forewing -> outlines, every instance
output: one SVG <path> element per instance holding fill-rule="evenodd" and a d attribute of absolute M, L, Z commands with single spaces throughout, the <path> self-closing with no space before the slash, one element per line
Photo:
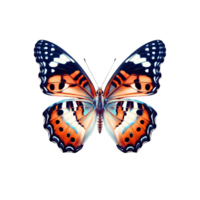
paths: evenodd
<path fill-rule="evenodd" d="M 120 66 L 116 71 L 106 86 L 104 94 L 106 99 L 110 100 L 114 99 L 130 97 L 137 96 L 143 96 L 155 94 L 160 85 L 159 84 L 159 79 L 161 76 L 160 69 L 160 65 L 164 60 L 166 48 L 163 42 L 159 40 L 155 40 L 144 45 L 131 54 Z"/>
<path fill-rule="evenodd" d="M 36 61 L 40 66 L 40 71 L 39 76 L 41 80 L 41 84 L 40 86 L 44 93 L 49 95 L 60 96 L 64 96 L 89 99 L 93 99 L 95 95 L 95 89 L 92 83 L 84 71 L 76 61 L 66 52 L 62 49 L 56 45 L 50 42 L 43 40 L 41 40 L 36 43 L 34 50 L 34 56 L 36 57 Z"/>

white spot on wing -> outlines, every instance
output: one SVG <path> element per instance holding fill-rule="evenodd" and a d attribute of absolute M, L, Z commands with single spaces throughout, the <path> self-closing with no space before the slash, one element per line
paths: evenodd
<path fill-rule="evenodd" d="M 136 89 L 136 91 L 132 93 L 137 93 L 138 91 L 138 90 L 135 85 L 136 84 L 131 84 L 131 86 L 135 91 Z"/>
<path fill-rule="evenodd" d="M 65 60 L 63 61 L 69 62 L 70 60 L 65 54 L 61 54 L 60 57 L 60 59 Z"/>
<path fill-rule="evenodd" d="M 51 61 L 53 62 L 50 62 L 49 66 L 52 67 L 57 67 L 58 63 Z"/>
<path fill-rule="evenodd" d="M 43 66 L 46 67 L 46 64 L 43 60 Z"/>
<path fill-rule="evenodd" d="M 76 130 L 75 128 L 75 132 L 81 135 L 85 133 L 85 129 L 80 125 L 77 125 Z"/>
<path fill-rule="evenodd" d="M 62 90 L 63 93 L 65 89 L 66 90 L 69 86 L 69 84 L 65 83 L 65 85 L 63 89 Z"/>
<path fill-rule="evenodd" d="M 77 121 L 75 121 L 71 123 L 70 126 L 71 128 L 75 130 L 75 128 L 79 125 Z"/>
<path fill-rule="evenodd" d="M 61 54 L 59 57 L 55 57 L 54 60 L 54 61 L 58 63 L 65 64 L 68 62 L 75 62 L 73 60 L 66 55 L 65 54 Z M 51 56 L 54 54 L 52 53 L 49 55 Z M 54 63 L 53 65 L 55 65 Z"/>
<path fill-rule="evenodd" d="M 144 67 L 150 67 L 151 65 L 151 63 L 145 60 L 147 59 L 144 57 L 143 58 L 138 54 L 136 54 L 134 55 L 125 61 L 127 63 L 129 61 L 134 63 L 135 64 L 140 64 L 140 62 L 143 66 Z M 147 55 L 150 55 L 148 52 Z M 145 50 L 148 49 L 149 50 L 147 47 Z"/>
<path fill-rule="evenodd" d="M 143 67 L 150 67 L 151 65 L 151 63 L 147 61 L 147 62 L 142 63 Z"/>
<path fill-rule="evenodd" d="M 139 117 L 135 114 L 134 113 L 136 112 L 133 112 L 135 109 L 133 109 L 132 112 L 127 112 L 126 115 L 127 118 L 129 118 L 129 121 L 130 125 L 132 125 L 136 122 L 138 118 Z M 128 119 L 126 120 L 127 122 L 128 120 Z M 133 122 L 134 120 L 134 123 Z"/>
<path fill-rule="evenodd" d="M 43 79 L 43 83 L 47 82 L 46 81 L 46 75 Z"/>

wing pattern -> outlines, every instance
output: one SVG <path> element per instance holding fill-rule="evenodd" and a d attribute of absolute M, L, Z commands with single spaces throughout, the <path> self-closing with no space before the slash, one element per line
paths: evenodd
<path fill-rule="evenodd" d="M 41 84 L 40 86 L 44 93 L 49 95 L 60 96 L 66 96 L 79 98 L 83 98 L 92 100 L 95 95 L 95 88 L 86 74 L 77 62 L 66 52 L 56 45 L 47 41 L 41 40 L 36 43 L 34 50 L 34 54 L 36 58 L 36 62 L 40 64 L 40 71 L 39 76 L 41 80 Z"/>
<path fill-rule="evenodd" d="M 89 101 L 66 100 L 64 100 L 54 104 L 45 110 L 43 114 L 45 118 L 44 128 L 48 130 L 49 136 L 50 141 L 56 142 L 59 147 L 63 150 L 63 152 L 71 151 L 75 153 L 81 149 L 84 143 L 93 131 L 96 120 L 96 115 L 95 108 L 94 104 Z"/>
<path fill-rule="evenodd" d="M 115 99 L 131 97 L 136 96 L 143 96 L 155 94 L 160 86 L 159 83 L 159 78 L 161 77 L 160 70 L 160 65 L 164 60 L 166 48 L 163 42 L 159 40 L 155 40 L 144 45 L 130 55 L 120 66 L 116 71 L 108 83 L 105 90 L 105 96 L 108 100 Z"/>
<path fill-rule="evenodd" d="M 117 100 L 107 102 L 106 108 L 104 114 L 104 122 L 107 130 L 110 135 L 116 143 L 118 148 L 125 153 L 129 151 L 137 152 L 137 150 L 141 147 L 143 143 L 150 140 L 150 135 L 152 131 L 156 128 L 155 119 L 157 113 L 153 108 L 142 102 L 134 100 L 121 100 L 117 101 Z"/>

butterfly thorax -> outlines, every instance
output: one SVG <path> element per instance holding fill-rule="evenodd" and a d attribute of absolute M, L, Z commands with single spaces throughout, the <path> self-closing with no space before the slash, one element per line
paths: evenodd
<path fill-rule="evenodd" d="M 104 103 L 104 97 L 103 92 L 101 88 L 100 87 L 97 91 L 96 104 L 97 120 L 97 122 L 98 132 L 101 133 L 103 124 L 103 119 Z"/>

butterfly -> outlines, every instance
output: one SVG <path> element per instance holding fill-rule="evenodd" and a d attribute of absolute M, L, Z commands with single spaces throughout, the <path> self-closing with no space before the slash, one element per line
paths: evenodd
<path fill-rule="evenodd" d="M 131 97 L 152 95 L 156 93 L 159 87 L 159 78 L 161 77 L 160 66 L 164 60 L 166 49 L 164 43 L 160 40 L 152 41 L 142 46 L 131 54 L 118 68 L 108 82 L 104 91 L 100 88 L 96 91 L 94 86 L 89 77 L 77 62 L 66 52 L 58 46 L 48 41 L 40 40 L 36 44 L 34 50 L 34 54 L 36 61 L 40 66 L 40 71 L 39 76 L 41 80 L 41 88 L 45 94 L 55 96 L 70 97 L 70 99 L 60 101 L 47 108 L 43 113 L 45 120 L 44 127 L 49 133 L 49 139 L 57 144 L 61 148 L 63 152 L 71 152 L 75 153 L 82 149 L 83 145 L 92 133 L 97 120 L 98 133 L 102 132 L 103 121 L 107 131 L 116 144 L 119 150 L 123 152 L 137 152 L 142 146 L 144 142 L 150 141 L 151 132 L 156 128 L 155 119 L 157 113 L 152 107 L 140 101 L 131 99 Z"/>

